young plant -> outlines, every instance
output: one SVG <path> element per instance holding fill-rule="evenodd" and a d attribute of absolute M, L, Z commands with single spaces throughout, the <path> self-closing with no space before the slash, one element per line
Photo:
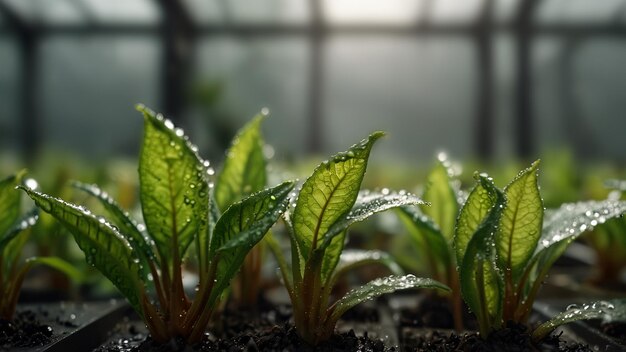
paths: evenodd
<path fill-rule="evenodd" d="M 24 171 L 0 181 L 0 318 L 11 321 L 15 312 L 22 284 L 30 268 L 36 264 L 44 264 L 61 271 L 76 280 L 80 280 L 81 274 L 68 263 L 58 258 L 52 257 L 33 257 L 26 259 L 25 263 L 20 262 L 23 248 L 28 241 L 30 228 L 38 221 L 38 209 L 34 208 L 25 215 L 21 215 L 21 203 L 22 193 L 18 192 L 15 188 L 22 185 L 25 171 Z M 25 181 L 25 186 L 36 188 L 36 184 L 33 179 Z"/>
<path fill-rule="evenodd" d="M 144 136 L 139 165 L 140 198 L 145 226 L 134 220 L 105 193 L 95 186 L 78 185 L 99 200 L 108 213 L 110 221 L 95 215 L 84 208 L 27 188 L 23 188 L 42 210 L 49 213 L 70 230 L 79 246 L 85 253 L 87 262 L 96 267 L 117 287 L 144 321 L 154 340 L 163 343 L 179 338 L 189 345 L 200 341 L 223 293 L 239 269 L 250 249 L 259 241 L 285 210 L 293 182 L 287 182 L 251 195 L 232 205 L 218 218 L 212 195 L 208 163 L 200 158 L 182 130 L 175 128 L 170 121 L 142 106 L 137 106 L 144 118 Z M 193 299 L 187 296 L 183 288 L 182 275 L 183 259 L 192 242 L 195 246 L 195 256 L 200 269 L 198 287 Z M 152 291 L 156 297 L 156 303 L 151 300 Z"/>
<path fill-rule="evenodd" d="M 225 210 L 232 204 L 253 193 L 260 191 L 266 187 L 267 178 L 266 161 L 263 151 L 264 144 L 261 132 L 261 123 L 266 115 L 261 113 L 239 131 L 233 140 L 230 147 L 226 153 L 226 158 L 221 170 L 218 174 L 215 186 L 215 199 L 217 207 L 220 212 Z M 237 301 L 239 306 L 244 306 L 250 308 L 255 307 L 259 296 L 262 264 L 266 249 L 265 243 L 261 241 L 248 253 L 233 286 L 233 298 Z"/>
<path fill-rule="evenodd" d="M 342 255 L 348 227 L 356 222 L 362 221 L 374 214 L 395 207 L 424 203 L 413 195 L 394 193 L 359 192 L 372 146 L 384 133 L 376 132 L 347 151 L 336 155 L 318 166 L 302 186 L 293 210 L 286 218 L 291 244 L 291 269 L 274 241 L 271 247 L 277 258 L 293 307 L 295 327 L 300 336 L 313 346 L 330 338 L 341 315 L 357 304 L 380 295 L 401 289 L 418 288 L 435 288 L 449 290 L 446 286 L 432 279 L 417 278 L 412 275 L 380 278 L 352 291 L 330 304 L 333 287 L 339 276 L 352 268 L 378 261 L 389 262 L 388 258 L 378 253 L 349 252 Z"/>
<path fill-rule="evenodd" d="M 412 241 L 425 259 L 429 270 L 434 279 L 440 281 L 452 289 L 448 296 L 452 310 L 454 326 L 457 331 L 463 331 L 462 305 L 459 276 L 456 269 L 457 265 L 453 244 L 456 219 L 459 213 L 458 194 L 452 184 L 452 173 L 449 160 L 440 157 L 428 176 L 421 199 L 433 205 L 421 204 L 420 208 L 414 207 L 401 207 L 397 209 L 398 216 L 408 230 Z"/>
<path fill-rule="evenodd" d="M 484 174 L 476 175 L 477 183 L 462 208 L 457 223 L 454 241 L 463 298 L 477 318 L 482 336 L 486 337 L 490 331 L 501 328 L 509 321 L 526 324 L 539 289 L 550 268 L 566 249 L 568 245 L 580 235 L 609 219 L 622 216 L 626 210 L 626 201 L 583 202 L 563 205 L 556 211 L 545 214 L 537 183 L 539 161 L 523 171 L 501 191 L 493 183 L 492 179 Z M 578 314 L 566 314 L 558 316 L 533 333 L 534 341 L 540 340 L 559 324 L 593 315 L 598 311 L 589 307 Z M 598 306 L 598 310 L 607 308 Z"/>
<path fill-rule="evenodd" d="M 588 233 L 583 238 L 595 252 L 597 261 L 595 266 L 597 270 L 597 274 L 593 279 L 594 283 L 600 286 L 607 285 L 619 285 L 621 274 L 626 265 L 626 231 L 626 218 L 622 217 L 617 219 L 612 219 L 608 221 L 601 226 L 596 227 L 593 232 Z M 614 180 L 606 184 L 612 191 L 609 198 L 616 199 L 624 199 L 623 193 L 626 189 L 626 181 L 618 181 Z"/>

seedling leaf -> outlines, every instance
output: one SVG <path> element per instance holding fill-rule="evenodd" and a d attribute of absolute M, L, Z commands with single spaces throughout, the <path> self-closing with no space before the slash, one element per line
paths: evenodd
<path fill-rule="evenodd" d="M 530 270 L 532 277 L 527 284 L 527 291 L 534 285 L 538 285 L 545 276 L 552 265 L 563 253 L 569 244 L 585 232 L 610 219 L 620 217 L 626 212 L 626 201 L 606 200 L 604 201 L 591 201 L 563 204 L 558 210 L 546 213 L 543 228 L 543 232 L 533 256 L 526 270 Z M 534 288 L 535 293 L 538 288 Z"/>
<path fill-rule="evenodd" d="M 196 153 L 196 147 L 190 144 L 181 129 L 175 129 L 172 122 L 140 105 L 137 109 L 142 112 L 144 117 L 144 136 L 139 165 L 140 187 L 140 196 L 144 218 L 148 231 L 156 243 L 160 256 L 167 261 L 177 253 L 181 259 L 196 233 L 205 231 L 207 225 L 208 207 L 208 185 L 206 167 L 203 161 Z"/>
<path fill-rule="evenodd" d="M 496 266 L 495 248 L 493 248 L 494 234 L 497 228 L 501 214 L 506 203 L 504 195 L 501 191 L 497 189 L 490 178 L 481 175 L 478 180 L 482 188 L 488 192 L 490 199 L 496 199 L 484 220 L 480 224 L 469 241 L 461 264 L 459 273 L 461 284 L 461 291 L 465 301 L 478 318 L 482 334 L 489 333 L 483 329 L 490 327 L 498 328 L 500 322 L 496 319 L 501 315 L 503 292 L 503 279 Z M 466 206 L 473 206 L 466 203 Z"/>
<path fill-rule="evenodd" d="M 450 263 L 451 252 L 446 239 L 437 225 L 431 219 L 420 212 L 416 207 L 406 206 L 398 208 L 398 214 L 400 219 L 408 230 L 411 237 L 417 248 L 422 251 L 429 260 L 429 264 L 433 273 L 438 273 L 438 277 L 444 277 L 447 267 L 443 263 Z"/>
<path fill-rule="evenodd" d="M 499 267 L 512 275 L 513 282 L 517 282 L 534 251 L 541 233 L 543 217 L 543 205 L 537 183 L 537 172 L 539 161 L 535 161 L 531 167 L 521 172 L 504 190 L 507 202 L 500 220 L 500 225 L 496 235 L 496 245 L 499 263 Z"/>
<path fill-rule="evenodd" d="M 261 190 L 265 187 L 267 177 L 265 172 L 266 162 L 263 153 L 263 142 L 260 129 L 261 123 L 265 115 L 259 114 L 255 118 L 242 128 L 234 139 L 230 148 L 227 152 L 222 171 L 219 173 L 215 187 L 215 197 L 219 209 L 223 211 L 231 204 L 239 200 L 248 195 Z"/>
<path fill-rule="evenodd" d="M 317 248 L 322 241 L 322 237 L 335 222 L 349 212 L 356 200 L 366 168 L 371 149 L 376 140 L 383 136 L 383 132 L 375 132 L 366 139 L 353 146 L 347 151 L 336 155 L 329 161 L 325 161 L 315 169 L 313 173 L 304 183 L 300 192 L 293 215 L 293 224 L 298 244 L 304 258 L 308 259 L 311 251 Z"/>
<path fill-rule="evenodd" d="M 451 241 L 454 235 L 455 223 L 458 212 L 458 204 L 455 192 L 451 185 L 448 167 L 445 166 L 443 162 L 438 161 L 434 168 L 430 171 L 422 198 L 432 206 L 421 206 L 422 212 L 433 220 L 439 227 L 442 233 L 448 241 Z"/>
<path fill-rule="evenodd" d="M 584 304 L 580 306 L 574 305 L 569 306 L 566 310 L 560 313 L 548 321 L 542 324 L 532 332 L 532 339 L 536 342 L 540 341 L 553 331 L 557 327 L 565 324 L 581 320 L 596 319 L 601 319 L 611 315 L 615 307 L 612 303 L 605 301 L 600 301 L 590 304 Z"/>
<path fill-rule="evenodd" d="M 128 300 L 133 308 L 141 315 L 143 315 L 140 305 L 140 293 L 142 289 L 139 276 L 141 270 L 138 258 L 136 258 L 127 240 L 112 225 L 83 208 L 28 188 L 20 186 L 35 202 L 37 206 L 54 217 L 71 232 L 80 248 L 85 253 L 87 262 L 94 266 L 112 282 Z"/>
<path fill-rule="evenodd" d="M 14 189 L 20 184 L 25 171 L 22 171 L 17 174 L 10 176 L 0 181 L 0 238 L 12 227 L 19 217 L 21 198 L 21 194 Z"/>
<path fill-rule="evenodd" d="M 253 246 L 258 243 L 277 220 L 287 207 L 289 193 L 294 187 L 294 181 L 287 181 L 275 187 L 254 194 L 230 206 L 216 224 L 214 231 L 214 237 L 210 243 L 209 256 L 213 260 L 218 260 L 216 287 L 211 294 L 210 302 L 214 302 L 228 285 L 230 281 L 239 269 L 246 255 Z"/>
<path fill-rule="evenodd" d="M 419 278 L 412 275 L 407 275 L 403 276 L 390 276 L 373 280 L 366 284 L 351 291 L 339 300 L 329 309 L 332 313 L 329 316 L 329 320 L 336 321 L 348 310 L 358 304 L 385 294 L 405 289 L 418 288 L 434 288 L 446 291 L 451 291 L 448 287 L 437 281 L 426 278 Z"/>
<path fill-rule="evenodd" d="M 377 264 L 385 266 L 394 275 L 402 275 L 405 273 L 395 260 L 386 252 L 375 250 L 363 250 L 351 249 L 349 250 L 344 250 L 341 254 L 339 262 L 328 286 L 332 287 L 340 277 L 344 275 L 348 272 L 358 267 Z"/>
<path fill-rule="evenodd" d="M 132 246 L 136 250 L 142 266 L 144 270 L 144 280 L 149 272 L 149 262 L 156 262 L 156 257 L 150 245 L 151 239 L 145 233 L 140 230 L 137 222 L 125 211 L 124 211 L 116 201 L 104 191 L 97 186 L 74 181 L 72 186 L 89 194 L 99 200 L 116 226 L 120 229 L 120 233 Z"/>
<path fill-rule="evenodd" d="M 489 179 L 483 182 L 478 182 L 469 195 L 460 212 L 457 222 L 454 241 L 454 246 L 456 253 L 457 263 L 462 263 L 469 243 L 474 234 L 485 219 L 497 200 L 496 193 L 491 191 L 492 187 L 488 188 L 484 187 L 483 184 L 490 184 Z"/>
<path fill-rule="evenodd" d="M 48 266 L 57 270 L 63 273 L 75 282 L 79 283 L 83 281 L 84 275 L 78 270 L 70 263 L 60 258 L 56 257 L 31 257 L 25 261 L 29 264 L 40 264 Z"/>
<path fill-rule="evenodd" d="M 373 215 L 390 209 L 404 206 L 426 204 L 421 199 L 408 193 L 392 192 L 387 191 L 382 192 L 360 191 L 356 201 L 350 212 L 333 223 L 324 235 L 324 239 L 322 243 L 318 248 L 323 251 L 330 243 L 334 237 L 344 231 L 350 226 L 355 223 L 363 221 Z"/>

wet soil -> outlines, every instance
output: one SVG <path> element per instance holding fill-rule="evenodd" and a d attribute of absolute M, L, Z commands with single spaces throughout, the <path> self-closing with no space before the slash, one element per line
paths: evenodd
<path fill-rule="evenodd" d="M 31 310 L 25 310 L 17 313 L 12 321 L 0 319 L 0 350 L 5 351 L 14 348 L 34 347 L 46 345 L 52 341 L 53 330 L 51 326 L 40 321 L 42 316 L 36 312 Z"/>
<path fill-rule="evenodd" d="M 609 323 L 603 323 L 600 327 L 602 332 L 611 337 L 615 339 L 622 344 L 626 346 L 626 323 L 622 322 L 613 322 Z"/>
<path fill-rule="evenodd" d="M 398 313 L 398 324 L 402 327 L 416 327 L 442 329 L 454 329 L 454 323 L 453 316 L 449 301 L 447 299 L 435 296 L 427 296 L 414 307 L 408 307 L 399 309 Z M 465 330 L 478 330 L 478 325 L 474 316 L 470 313 L 468 307 L 463 307 L 463 321 Z"/>
<path fill-rule="evenodd" d="M 253 333 L 244 333 L 234 337 L 226 338 L 214 338 L 207 334 L 203 342 L 197 345 L 184 347 L 181 341 L 175 341 L 165 345 L 156 343 L 149 337 L 142 333 L 136 334 L 131 337 L 119 338 L 93 352 L 151 352 L 184 351 L 216 352 L 221 351 L 237 352 L 252 351 L 282 352 L 287 351 L 318 352 L 347 352 L 360 351 L 383 352 L 398 351 L 394 348 L 388 348 L 381 340 L 371 339 L 366 335 L 358 337 L 353 330 L 346 333 L 336 334 L 327 342 L 314 347 L 309 345 L 298 336 L 294 327 L 288 324 L 262 328 Z"/>
<path fill-rule="evenodd" d="M 517 324 L 510 324 L 505 328 L 490 334 L 487 339 L 483 339 L 476 333 L 467 333 L 459 334 L 452 332 L 442 332 L 434 330 L 427 331 L 413 330 L 413 335 L 407 336 L 405 333 L 405 347 L 403 351 L 419 352 L 423 351 L 434 352 L 463 351 L 461 352 L 493 352 L 506 351 L 515 352 L 548 351 L 571 352 L 589 352 L 594 350 L 585 345 L 581 344 L 569 344 L 561 339 L 560 335 L 552 335 L 545 339 L 538 345 L 533 344 L 525 326 Z"/>
<path fill-rule="evenodd" d="M 211 334 L 206 334 L 203 341 L 199 345 L 185 347 L 182 341 L 174 341 L 166 345 L 158 344 L 151 339 L 144 325 L 136 319 L 127 320 L 118 325 L 115 332 L 107 344 L 94 351 L 101 352 L 140 352 L 193 351 L 213 352 L 222 351 L 308 351 L 335 352 L 360 351 L 383 352 L 397 350 L 388 347 L 380 340 L 368 337 L 367 332 L 360 337 L 352 330 L 334 335 L 328 342 L 314 347 L 310 346 L 299 337 L 294 328 L 289 322 L 292 314 L 291 307 L 287 305 L 280 305 L 274 306 L 268 302 L 262 302 L 255 311 L 235 310 L 227 310 L 220 321 L 210 327 Z M 348 320 L 371 322 L 378 321 L 378 312 L 375 307 L 366 307 L 352 310 L 348 316 Z"/>

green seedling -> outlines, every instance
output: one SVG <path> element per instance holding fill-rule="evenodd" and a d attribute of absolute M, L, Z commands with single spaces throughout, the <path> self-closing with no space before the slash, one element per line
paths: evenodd
<path fill-rule="evenodd" d="M 626 266 L 626 218 L 622 217 L 617 219 L 611 219 L 601 226 L 599 226 L 582 238 L 590 245 L 596 254 L 596 264 L 597 274 L 593 279 L 593 283 L 599 286 L 614 286 L 619 284 L 622 271 Z M 609 197 L 613 199 L 624 199 L 623 193 L 626 189 L 626 181 L 608 180 L 606 186 L 612 190 Z"/>
<path fill-rule="evenodd" d="M 491 331 L 501 328 L 509 321 L 526 324 L 537 294 L 552 265 L 563 253 L 570 243 L 583 233 L 612 218 L 621 217 L 626 210 L 626 202 L 620 201 L 585 202 L 564 204 L 557 210 L 545 214 L 537 182 L 539 161 L 523 171 L 503 190 L 498 189 L 486 174 L 476 175 L 477 183 L 462 208 L 457 222 L 454 241 L 463 298 L 477 318 L 481 335 L 485 338 Z M 578 312 L 566 312 L 556 317 L 533 332 L 533 339 L 538 342 L 560 324 L 593 316 L 608 309 L 603 304 L 586 306 Z"/>
<path fill-rule="evenodd" d="M 144 136 L 139 165 L 140 199 L 145 225 L 139 224 L 113 200 L 96 186 L 78 185 L 98 199 L 107 211 L 108 219 L 96 215 L 84 208 L 27 188 L 23 188 L 42 210 L 52 215 L 70 231 L 85 254 L 87 262 L 94 266 L 116 286 L 143 320 L 156 341 L 163 343 L 182 339 L 187 344 L 197 343 L 202 339 L 208 324 L 231 280 L 238 271 L 250 249 L 259 241 L 282 214 L 288 203 L 288 196 L 295 183 L 289 182 L 255 193 L 229 206 L 220 217 L 214 202 L 209 163 L 198 156 L 196 147 L 190 143 L 182 130 L 175 127 L 170 121 L 142 106 L 137 106 L 144 118 Z M 199 282 L 193 299 L 187 296 L 183 287 L 182 274 L 183 260 L 193 242 L 195 249 L 195 259 L 199 266 Z"/>
<path fill-rule="evenodd" d="M 77 281 L 81 280 L 82 275 L 68 263 L 56 257 L 33 257 L 26 259 L 25 264 L 20 261 L 23 248 L 28 241 L 30 229 L 38 220 L 38 209 L 34 208 L 22 216 L 21 207 L 22 193 L 17 191 L 16 187 L 27 187 L 36 188 L 37 184 L 33 179 L 24 180 L 25 170 L 17 174 L 0 181 L 0 319 L 11 320 L 14 316 L 22 284 L 29 270 L 36 264 L 44 264 L 65 273 L 71 278 Z"/>
<path fill-rule="evenodd" d="M 215 186 L 215 198 L 217 207 L 220 212 L 225 210 L 232 204 L 253 193 L 260 191 L 266 187 L 267 178 L 266 161 L 263 152 L 264 143 L 261 133 L 261 123 L 265 115 L 259 114 L 238 132 L 226 154 L 226 158 L 217 178 Z M 266 250 L 265 244 L 262 240 L 248 253 L 233 286 L 234 298 L 238 305 L 250 308 L 255 307 L 260 292 L 261 272 L 263 260 Z"/>
<path fill-rule="evenodd" d="M 448 294 L 450 305 L 452 309 L 454 324 L 457 331 L 463 331 L 462 303 L 459 278 L 456 268 L 457 264 L 453 244 L 456 219 L 460 208 L 458 201 L 459 195 L 453 186 L 452 173 L 450 169 L 450 162 L 444 158 L 440 158 L 428 175 L 423 194 L 422 199 L 432 205 L 423 204 L 418 207 L 402 207 L 397 209 L 398 216 L 408 230 L 411 239 L 418 251 L 419 250 L 427 265 L 427 269 L 435 280 L 440 281 L 452 289 Z"/>
<path fill-rule="evenodd" d="M 276 242 L 270 241 L 272 250 L 276 256 L 292 303 L 295 327 L 300 336 L 310 344 L 316 345 L 332 337 L 337 320 L 348 310 L 363 301 L 397 290 L 422 287 L 449 290 L 446 286 L 432 279 L 418 278 L 412 275 L 402 276 L 397 275 L 376 279 L 363 286 L 351 291 L 331 304 L 332 288 L 339 277 L 352 268 L 374 262 L 386 263 L 392 270 L 398 267 L 390 264 L 389 257 L 377 252 L 347 252 L 342 255 L 348 227 L 376 213 L 396 207 L 424 203 L 419 199 L 409 194 L 391 193 L 359 192 L 366 169 L 371 148 L 384 133 L 376 132 L 347 151 L 336 155 L 318 166 L 302 186 L 293 209 L 285 216 L 291 244 L 291 269 L 287 264 Z"/>

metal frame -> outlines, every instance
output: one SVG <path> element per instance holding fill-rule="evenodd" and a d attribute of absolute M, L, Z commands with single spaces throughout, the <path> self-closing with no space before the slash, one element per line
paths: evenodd
<path fill-rule="evenodd" d="M 516 132 L 515 151 L 519 157 L 528 158 L 535 152 L 532 137 L 535 121 L 532 98 L 533 77 L 532 72 L 532 52 L 534 39 L 539 36 L 556 36 L 567 42 L 574 40 L 578 43 L 593 37 L 610 37 L 626 39 L 626 26 L 616 21 L 605 24 L 537 24 L 532 20 L 542 0 L 520 0 L 513 20 L 509 24 L 493 23 L 493 0 L 484 0 L 479 16 L 471 24 L 433 24 L 426 13 L 417 23 L 409 25 L 369 25 L 365 24 L 331 25 L 324 21 L 322 6 L 320 0 L 308 0 L 312 17 L 309 24 L 236 24 L 228 23 L 224 25 L 195 24 L 187 10 L 180 0 L 154 0 L 159 7 L 164 18 L 160 25 L 133 24 L 103 24 L 90 21 L 84 25 L 61 25 L 29 24 L 22 20 L 17 12 L 0 0 L 0 11 L 8 20 L 10 26 L 17 34 L 23 59 L 22 75 L 21 134 L 26 159 L 30 160 L 38 149 L 39 123 L 35 90 L 38 75 L 37 50 L 39 41 L 50 35 L 85 36 L 110 35 L 139 35 L 160 36 L 163 44 L 162 110 L 173 119 L 181 120 L 184 90 L 192 66 L 197 37 L 227 35 L 248 38 L 291 36 L 305 36 L 310 43 L 311 55 L 309 70 L 308 147 L 309 151 L 320 151 L 322 144 L 323 118 L 324 56 L 326 39 L 332 35 L 366 36 L 374 34 L 380 35 L 417 37 L 456 36 L 466 37 L 474 43 L 476 50 L 478 79 L 476 83 L 477 91 L 474 138 L 477 155 L 489 159 L 494 153 L 493 108 L 493 64 L 492 52 L 493 34 L 504 32 L 513 34 L 516 44 L 516 77 L 515 128 Z M 431 8 L 434 0 L 424 0 L 423 10 Z M 223 2 L 224 12 L 228 13 L 228 5 Z M 80 11 L 90 13 L 85 7 L 81 6 Z M 626 6 L 619 11 L 626 11 Z"/>

